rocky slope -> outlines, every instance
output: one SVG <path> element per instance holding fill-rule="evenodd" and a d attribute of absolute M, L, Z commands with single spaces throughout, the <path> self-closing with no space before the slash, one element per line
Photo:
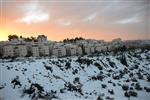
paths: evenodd
<path fill-rule="evenodd" d="M 150 51 L 146 50 L 133 50 L 135 51 L 122 52 L 114 54 L 100 54 L 96 56 L 68 57 L 64 58 L 52 59 L 28 59 L 19 61 L 7 62 L 2 62 L 1 60 L 0 66 L 1 70 L 0 91 L 0 100 L 52 100 L 95 100 L 128 100 L 129 97 L 132 100 L 149 100 L 150 96 Z"/>

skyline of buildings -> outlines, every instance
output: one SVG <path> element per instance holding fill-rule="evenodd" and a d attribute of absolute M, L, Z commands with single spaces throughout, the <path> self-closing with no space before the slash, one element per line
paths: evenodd
<path fill-rule="evenodd" d="M 120 51 L 132 48 L 149 48 L 150 42 L 150 40 L 145 40 L 127 41 L 123 41 L 119 38 L 113 40 L 109 42 L 107 42 L 103 40 L 97 40 L 87 39 L 77 38 L 73 40 L 67 40 L 62 42 L 48 41 L 46 36 L 42 35 L 39 35 L 36 41 L 26 41 L 22 38 L 19 38 L 15 36 L 12 37 L 14 38 L 10 38 L 9 41 L 0 42 L 0 58 L 4 58 L 21 57 L 55 57 L 53 58 L 57 57 L 76 56 L 86 55 L 93 54 L 101 53 L 106 52 L 116 51 Z"/>

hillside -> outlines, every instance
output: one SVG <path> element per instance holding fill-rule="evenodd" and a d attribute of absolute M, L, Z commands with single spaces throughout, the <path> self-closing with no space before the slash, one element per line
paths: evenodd
<path fill-rule="evenodd" d="M 46 58 L 38 59 L 32 58 L 34 59 L 28 59 L 19 61 L 9 62 L 5 62 L 1 61 L 0 66 L 1 70 L 0 95 L 0 100 L 32 100 L 30 99 L 37 100 L 67 100 L 128 100 L 129 97 L 132 100 L 149 100 L 150 96 L 150 51 L 146 50 L 134 50 L 132 51 L 122 52 L 114 54 L 108 53 L 110 54 L 101 54 L 93 56 L 71 57 L 52 59 Z"/>

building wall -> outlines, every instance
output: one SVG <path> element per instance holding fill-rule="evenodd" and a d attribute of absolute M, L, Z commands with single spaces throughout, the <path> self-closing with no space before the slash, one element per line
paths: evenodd
<path fill-rule="evenodd" d="M 39 57 L 39 48 L 37 47 L 32 47 L 31 52 L 32 52 L 32 56 L 35 57 Z"/>
<path fill-rule="evenodd" d="M 82 48 L 78 46 L 77 49 L 77 55 L 82 55 L 83 53 Z"/>
<path fill-rule="evenodd" d="M 45 45 L 43 45 L 39 47 L 39 52 L 41 56 L 49 56 L 49 52 L 50 54 L 49 50 L 49 46 Z"/>
<path fill-rule="evenodd" d="M 7 45 L 3 47 L 3 53 L 4 51 L 3 56 L 4 57 L 13 57 L 14 55 L 14 46 L 8 45 Z"/>
<path fill-rule="evenodd" d="M 86 46 L 85 45 L 84 50 L 85 54 L 90 54 L 90 47 Z"/>
<path fill-rule="evenodd" d="M 54 48 L 52 51 L 52 56 L 61 57 L 66 56 L 66 49 L 64 47 L 60 47 L 58 48 Z"/>
<path fill-rule="evenodd" d="M 25 57 L 27 54 L 27 46 L 23 45 L 18 45 L 14 48 L 15 54 L 15 55 L 21 57 Z"/>

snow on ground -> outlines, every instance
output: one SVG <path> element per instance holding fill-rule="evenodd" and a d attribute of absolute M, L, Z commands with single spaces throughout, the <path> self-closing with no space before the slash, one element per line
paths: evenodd
<path fill-rule="evenodd" d="M 132 100 L 149 100 L 150 96 L 150 51 L 134 50 L 136 51 L 130 51 L 123 53 L 113 54 L 94 56 L 72 57 L 61 58 L 55 59 L 40 59 L 26 60 L 11 62 L 1 62 L 0 65 L 1 70 L 0 91 L 0 100 L 44 100 L 86 100 L 128 100 L 129 97 Z"/>

